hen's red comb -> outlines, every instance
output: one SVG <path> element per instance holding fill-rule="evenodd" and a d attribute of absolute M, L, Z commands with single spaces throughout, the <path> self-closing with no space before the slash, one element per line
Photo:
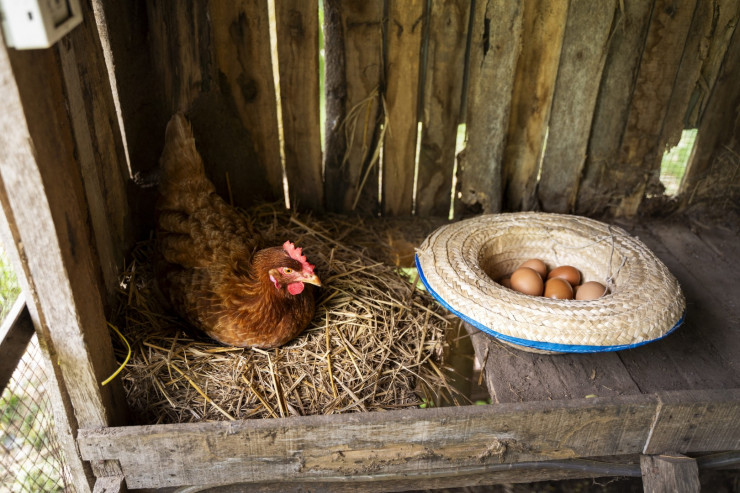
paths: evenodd
<path fill-rule="evenodd" d="M 286 241 L 283 245 L 283 249 L 290 255 L 290 257 L 300 262 L 302 266 L 302 270 L 312 274 L 315 266 L 309 263 L 304 255 L 302 255 L 302 248 L 296 248 L 294 244 L 290 241 Z"/>

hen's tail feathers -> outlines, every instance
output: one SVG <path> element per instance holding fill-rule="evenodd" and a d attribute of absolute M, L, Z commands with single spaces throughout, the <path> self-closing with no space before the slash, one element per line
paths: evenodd
<path fill-rule="evenodd" d="M 198 196 L 206 196 L 213 191 L 213 186 L 206 176 L 202 159 L 195 146 L 195 141 L 190 124 L 182 113 L 176 113 L 170 120 L 166 129 L 164 150 L 160 159 L 161 176 L 160 183 L 160 191 L 163 198 L 169 203 L 167 208 L 186 210 L 190 209 Z"/>

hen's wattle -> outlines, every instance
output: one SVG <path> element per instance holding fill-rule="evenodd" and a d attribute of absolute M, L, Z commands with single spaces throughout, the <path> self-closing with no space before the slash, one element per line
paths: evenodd
<path fill-rule="evenodd" d="M 321 283 L 301 251 L 288 241 L 281 246 L 262 248 L 260 237 L 250 227 L 246 219 L 216 194 L 214 186 L 206 176 L 202 160 L 196 148 L 190 124 L 183 115 L 175 114 L 167 126 L 164 151 L 160 160 L 161 173 L 157 206 L 156 252 L 155 272 L 160 290 L 173 309 L 193 325 L 221 343 L 234 346 L 269 348 L 284 344 L 300 334 L 312 319 L 315 308 L 313 288 Z"/>

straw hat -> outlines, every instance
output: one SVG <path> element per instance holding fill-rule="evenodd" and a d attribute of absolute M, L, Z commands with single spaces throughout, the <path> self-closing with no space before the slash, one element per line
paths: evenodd
<path fill-rule="evenodd" d="M 678 282 L 663 263 L 641 242 L 620 228 L 579 216 L 542 213 L 523 212 L 480 216 L 441 227 L 427 237 L 417 251 L 416 261 L 420 276 L 428 291 L 446 308 L 477 328 L 507 343 L 535 352 L 595 352 L 628 349 L 663 337 L 683 323 L 685 300 Z M 572 265 L 581 271 L 583 281 L 598 281 L 610 288 L 610 294 L 593 301 L 557 300 L 523 294 L 504 287 L 494 280 L 509 274 L 530 258 L 540 258 L 551 268 L 562 265 Z"/>

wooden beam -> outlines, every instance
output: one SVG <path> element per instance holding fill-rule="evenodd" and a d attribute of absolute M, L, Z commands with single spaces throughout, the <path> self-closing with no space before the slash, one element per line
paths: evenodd
<path fill-rule="evenodd" d="M 3 392 L 25 352 L 35 332 L 32 321 L 25 302 L 25 297 L 21 294 L 16 300 L 8 314 L 0 327 L 0 355 L 2 355 L 2 359 L 0 359 L 0 395 Z"/>
<path fill-rule="evenodd" d="M 569 2 L 565 0 L 542 2 L 534 0 L 524 0 L 522 38 L 522 49 L 517 65 L 504 162 L 504 202 L 506 210 L 533 210 L 536 200 L 536 186 L 541 157 L 547 131 L 566 22 Z"/>
<path fill-rule="evenodd" d="M 667 454 L 663 455 L 641 456 L 640 463 L 642 472 L 643 488 L 645 493 L 698 493 L 701 489 L 698 472 L 697 460 L 678 454 Z"/>
<path fill-rule="evenodd" d="M 588 0 L 572 0 L 568 9 L 568 14 L 549 124 L 549 129 L 545 151 L 542 159 L 541 172 L 537 192 L 543 211 L 568 213 L 573 211 L 582 170 L 585 162 L 593 115 L 616 12 L 619 4 L 615 1 L 602 2 L 596 7 Z"/>
<path fill-rule="evenodd" d="M 470 2 L 466 0 L 433 0 L 429 16 L 429 38 L 427 48 L 427 71 L 423 96 L 423 131 L 419 159 L 416 210 L 417 215 L 447 217 L 449 213 L 457 132 L 460 121 L 465 62 L 470 16 Z"/>
<path fill-rule="evenodd" d="M 390 0 L 386 31 L 386 63 L 385 67 L 386 87 L 385 94 L 388 126 L 383 145 L 383 195 L 384 213 L 388 215 L 411 215 L 412 211 L 417 137 L 418 131 L 419 84 L 422 36 L 425 19 L 425 0 Z"/>
<path fill-rule="evenodd" d="M 508 133 L 508 128 L 517 62 L 522 44 L 522 1 L 494 2 L 476 2 L 473 14 L 470 53 L 468 93 L 466 113 L 466 147 L 459 157 L 458 184 L 455 200 L 456 216 L 462 215 L 467 208 L 472 212 L 500 212 L 502 204 L 503 184 L 502 180 L 504 152 Z"/>
<path fill-rule="evenodd" d="M 285 481 L 336 481 L 362 477 L 389 480 L 485 472 L 504 464 L 642 453 L 648 443 L 650 449 L 675 450 L 681 447 L 686 423 L 670 419 L 671 410 L 681 410 L 681 418 L 692 412 L 704 413 L 692 429 L 687 451 L 740 449 L 740 389 L 685 393 L 680 393 L 532 402 L 341 415 L 214 423 L 160 425 L 82 430 L 78 442 L 82 456 L 91 460 L 119 460 L 130 488 L 158 487 L 231 482 L 269 482 L 278 477 Z"/>
<path fill-rule="evenodd" d="M 318 0 L 275 1 L 278 57 L 286 174 L 290 191 L 291 206 L 316 211 L 323 210 L 324 199 L 323 194 L 321 142 L 320 129 L 319 59 L 319 41 Z"/>

